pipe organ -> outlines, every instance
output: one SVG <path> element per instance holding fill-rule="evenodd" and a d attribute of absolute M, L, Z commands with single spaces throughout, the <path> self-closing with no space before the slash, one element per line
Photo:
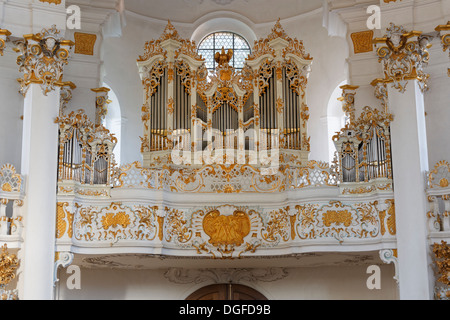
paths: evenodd
<path fill-rule="evenodd" d="M 58 181 L 74 181 L 84 185 L 110 185 L 112 182 L 111 176 L 116 165 L 113 152 L 118 140 L 102 125 L 102 121 L 106 114 L 108 101 L 107 92 L 110 90 L 106 88 L 91 89 L 97 94 L 96 101 L 96 119 L 94 125 L 82 110 L 65 115 L 62 112 L 56 120 L 59 126 L 59 147 L 58 170 Z"/>
<path fill-rule="evenodd" d="M 390 124 L 393 119 L 390 114 L 369 107 L 365 107 L 360 117 L 356 121 L 352 121 L 336 135 L 333 138 L 337 150 L 340 172 L 340 181 L 345 183 L 350 182 L 368 182 L 379 178 L 392 179 L 391 145 L 390 140 Z"/>
<path fill-rule="evenodd" d="M 174 27 L 169 22 L 160 39 L 146 42 L 144 55 L 139 57 L 137 62 L 144 89 L 144 103 L 142 109 L 142 119 L 144 126 L 141 149 L 144 167 L 153 167 L 172 163 L 176 154 L 173 150 L 179 151 L 184 164 L 198 164 L 211 163 L 212 157 L 217 161 L 226 160 L 230 151 L 235 152 L 248 163 L 253 158 L 253 164 L 261 165 L 261 161 L 255 155 L 262 151 L 273 151 L 282 160 L 295 158 L 300 165 L 307 163 L 310 149 L 307 127 L 309 116 L 306 100 L 306 85 L 312 59 L 305 51 L 302 42 L 288 37 L 278 21 L 269 36 L 256 42 L 242 69 L 237 71 L 230 64 L 233 54 L 232 50 L 217 52 L 215 56 L 217 66 L 214 71 L 208 72 L 203 58 L 198 54 L 195 44 L 188 40 L 181 39 Z M 227 151 L 227 156 L 221 160 L 220 151 Z M 214 158 L 212 151 L 219 155 Z"/>

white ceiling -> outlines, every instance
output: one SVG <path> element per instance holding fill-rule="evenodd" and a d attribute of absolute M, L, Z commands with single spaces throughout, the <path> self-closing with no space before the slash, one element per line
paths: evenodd
<path fill-rule="evenodd" d="M 322 7 L 322 0 L 125 0 L 125 10 L 151 18 L 165 20 L 182 23 L 193 23 L 202 17 L 207 14 L 219 11 L 226 11 L 239 14 L 246 17 L 256 24 L 272 22 L 279 18 L 284 19 L 290 18 Z"/>

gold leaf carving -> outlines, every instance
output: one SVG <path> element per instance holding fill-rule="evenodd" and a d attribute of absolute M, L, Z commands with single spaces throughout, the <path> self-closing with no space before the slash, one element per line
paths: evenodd
<path fill-rule="evenodd" d="M 215 246 L 225 245 L 226 246 L 241 246 L 244 242 L 244 238 L 249 234 L 251 225 L 249 217 L 245 212 L 239 211 L 235 211 L 233 216 L 222 216 L 219 211 L 215 210 L 206 215 L 203 221 L 203 227 L 205 232 L 210 238 L 209 243 Z"/>
<path fill-rule="evenodd" d="M 50 4 L 54 4 L 57 5 L 61 4 L 62 0 L 39 0 L 39 1 L 44 3 L 47 2 Z"/>
<path fill-rule="evenodd" d="M 77 54 L 90 55 L 94 55 L 94 50 L 97 37 L 95 34 L 92 34 L 76 32 L 74 33 L 75 45 L 75 51 L 73 51 Z"/>
<path fill-rule="evenodd" d="M 118 213 L 107 213 L 102 219 L 102 224 L 104 229 L 106 230 L 110 228 L 110 227 L 117 228 L 115 227 L 120 226 L 123 228 L 127 228 L 130 223 L 130 219 L 128 215 L 124 212 L 120 212 Z"/>
<path fill-rule="evenodd" d="M 353 43 L 354 49 L 354 53 L 357 54 L 369 52 L 373 51 L 373 44 L 372 42 L 374 34 L 373 30 L 368 30 L 370 31 L 365 31 L 354 33 L 351 36 Z"/>
<path fill-rule="evenodd" d="M 345 227 L 349 227 L 351 225 L 352 221 L 352 217 L 351 213 L 347 210 L 342 210 L 344 211 L 327 211 L 327 212 L 323 214 L 323 221 L 325 226 L 330 227 L 332 224 L 339 225 L 343 224 Z"/>
<path fill-rule="evenodd" d="M 2 247 L 2 251 L 0 257 L 0 288 L 9 284 L 16 276 L 16 270 L 19 266 L 19 261 L 16 256 L 17 255 L 10 255 L 7 248 L 6 244 Z"/>

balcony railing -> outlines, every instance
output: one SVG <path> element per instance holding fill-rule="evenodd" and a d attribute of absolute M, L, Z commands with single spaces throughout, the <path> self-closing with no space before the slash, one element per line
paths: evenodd
<path fill-rule="evenodd" d="M 431 170 L 428 176 L 428 186 L 427 193 L 429 204 L 429 210 L 427 214 L 429 225 L 429 231 L 432 233 L 447 233 L 447 235 L 450 239 L 450 164 L 446 161 L 440 161 L 435 166 L 433 170 Z"/>
<path fill-rule="evenodd" d="M 16 170 L 14 166 L 10 164 L 5 164 L 0 169 L 0 242 L 21 242 L 22 240 L 23 219 L 21 209 L 23 205 L 24 195 L 24 183 L 23 178 L 20 174 L 16 173 Z M 18 244 L 10 245 L 10 247 L 18 246 Z"/>

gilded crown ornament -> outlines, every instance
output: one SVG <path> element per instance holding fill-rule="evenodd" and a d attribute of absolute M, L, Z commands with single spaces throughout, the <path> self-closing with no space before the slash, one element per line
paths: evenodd
<path fill-rule="evenodd" d="M 17 41 L 15 51 L 20 54 L 16 61 L 19 66 L 19 71 L 23 73 L 23 77 L 18 80 L 21 87 L 19 92 L 25 96 L 30 84 L 35 83 L 40 84 L 44 94 L 45 95 L 54 90 L 58 86 L 64 86 L 62 79 L 63 75 L 63 68 L 68 62 L 70 51 L 75 44 L 71 41 L 62 39 L 60 32 L 55 25 L 48 29 L 44 29 L 38 34 L 25 35 L 23 40 Z"/>
<path fill-rule="evenodd" d="M 215 54 L 215 61 L 221 66 L 226 65 L 224 64 L 229 64 L 233 56 L 233 50 L 229 49 L 226 53 L 224 47 L 222 47 L 222 51 Z"/>

